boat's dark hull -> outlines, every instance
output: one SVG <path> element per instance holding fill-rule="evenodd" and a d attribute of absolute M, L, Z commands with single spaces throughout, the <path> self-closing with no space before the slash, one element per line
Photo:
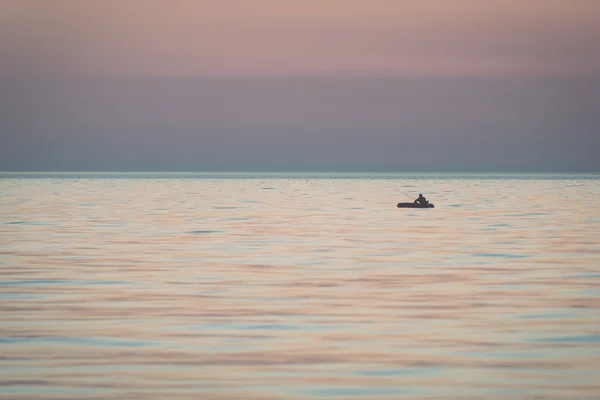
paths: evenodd
<path fill-rule="evenodd" d="M 398 203 L 397 206 L 397 208 L 434 208 L 434 205 L 432 204 L 423 205 L 414 203 Z"/>

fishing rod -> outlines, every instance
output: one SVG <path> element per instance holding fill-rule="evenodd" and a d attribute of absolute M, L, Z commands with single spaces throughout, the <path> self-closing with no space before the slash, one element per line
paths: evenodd
<path fill-rule="evenodd" d="M 403 194 L 408 197 L 412 199 L 414 199 L 414 196 L 411 196 L 406 193 L 405 192 L 400 190 L 399 188 L 398 190 L 398 187 L 394 185 L 394 187 L 395 189 Z"/>

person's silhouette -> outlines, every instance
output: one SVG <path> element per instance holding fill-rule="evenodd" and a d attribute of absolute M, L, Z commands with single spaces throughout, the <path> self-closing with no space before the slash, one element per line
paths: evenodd
<path fill-rule="evenodd" d="M 426 200 L 426 199 L 422 194 L 419 194 L 419 196 L 414 202 L 415 204 L 426 205 L 430 203 Z"/>

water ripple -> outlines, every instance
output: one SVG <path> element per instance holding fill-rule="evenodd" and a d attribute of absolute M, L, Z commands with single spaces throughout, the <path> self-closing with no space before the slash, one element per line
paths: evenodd
<path fill-rule="evenodd" d="M 406 175 L 259 174 L 250 176 L 230 174 L 68 174 L 13 174 L 0 181 L 0 325 L 0 397 L 19 399 L 248 399 L 253 400 L 446 398 L 495 399 L 516 398 L 565 399 L 600 398 L 600 246 L 599 183 L 598 177 L 422 174 Z M 433 213 L 396 209 L 400 196 L 395 187 L 422 192 L 437 205 Z"/>

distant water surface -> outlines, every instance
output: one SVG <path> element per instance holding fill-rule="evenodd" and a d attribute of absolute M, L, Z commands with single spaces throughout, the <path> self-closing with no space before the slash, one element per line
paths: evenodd
<path fill-rule="evenodd" d="M 0 399 L 314 399 L 483 398 L 600 399 L 600 175 L 438 174 L 239 174 L 1 173 L 0 184 Z M 397 209 L 395 204 L 421 192 L 437 206 L 434 210 Z"/>

